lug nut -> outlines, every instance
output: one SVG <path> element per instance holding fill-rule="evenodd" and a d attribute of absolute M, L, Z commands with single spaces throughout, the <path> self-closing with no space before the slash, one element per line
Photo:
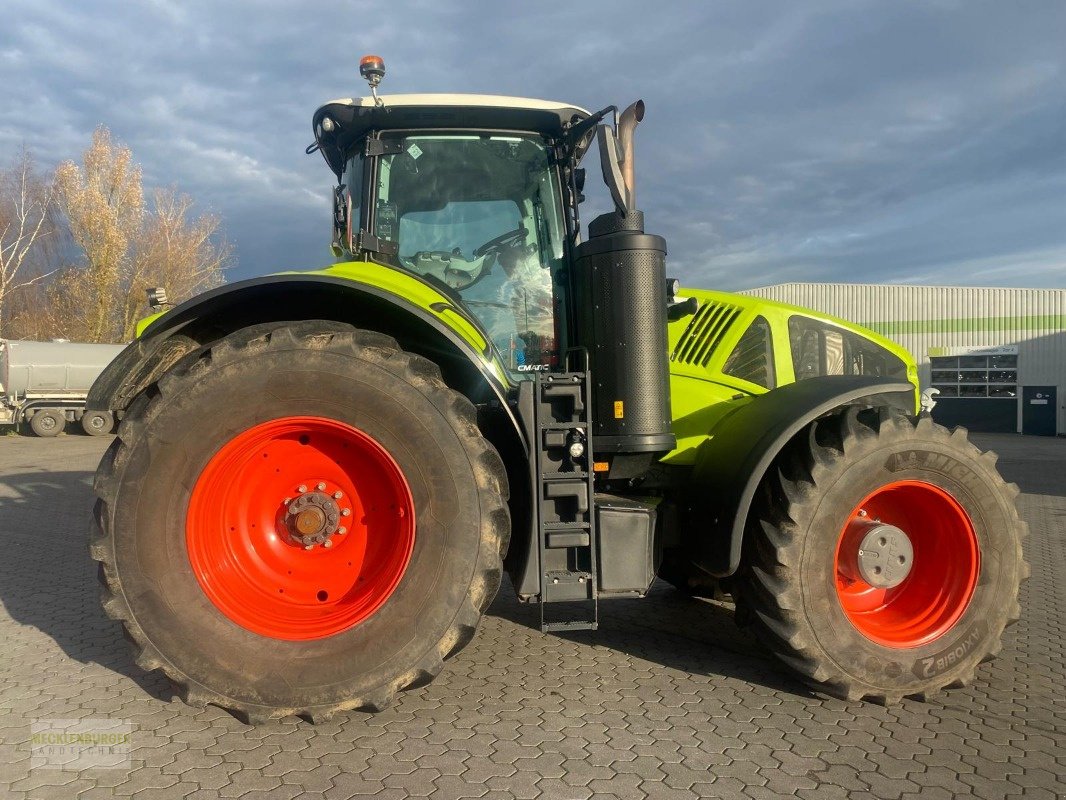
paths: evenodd
<path fill-rule="evenodd" d="M 302 484 L 297 487 L 297 492 L 302 493 L 300 494 L 306 493 L 307 489 L 307 485 Z"/>
<path fill-rule="evenodd" d="M 347 528 L 342 526 L 335 532 L 339 535 L 347 533 Z"/>
<path fill-rule="evenodd" d="M 343 493 L 339 490 L 334 492 L 333 497 L 335 499 L 340 499 L 343 497 Z"/>
<path fill-rule="evenodd" d="M 323 547 L 327 548 L 331 548 L 333 543 L 331 539 L 326 539 L 323 543 Z"/>
<path fill-rule="evenodd" d="M 347 508 L 341 510 L 341 515 L 346 517 L 350 515 L 351 514 L 351 510 Z"/>
<path fill-rule="evenodd" d="M 313 544 L 308 544 L 303 548 L 308 551 L 309 551 L 313 549 Z"/>
<path fill-rule="evenodd" d="M 321 491 L 325 489 L 327 485 L 323 482 L 319 482 L 316 487 L 317 490 Z"/>

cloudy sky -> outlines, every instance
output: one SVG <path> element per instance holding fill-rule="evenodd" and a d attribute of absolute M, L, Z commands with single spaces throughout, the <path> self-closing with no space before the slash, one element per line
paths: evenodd
<path fill-rule="evenodd" d="M 816 1 L 799 2 L 623 0 L 513 2 L 480 0 L 281 2 L 4 0 L 0 33 L 0 161 L 9 161 L 23 143 L 46 165 L 81 155 L 95 126 L 105 124 L 135 152 L 149 185 L 176 185 L 221 217 L 240 259 L 229 279 L 328 263 L 330 173 L 319 156 L 305 157 L 312 111 L 328 99 L 364 93 L 357 66 L 359 56 L 372 51 L 386 58 L 386 92 L 470 91 L 559 99 L 594 109 L 643 97 L 649 111 L 637 137 L 639 195 L 651 229 L 668 236 L 671 272 L 694 284 L 731 290 L 792 280 L 911 282 L 962 285 L 1066 286 L 1066 2 Z"/>

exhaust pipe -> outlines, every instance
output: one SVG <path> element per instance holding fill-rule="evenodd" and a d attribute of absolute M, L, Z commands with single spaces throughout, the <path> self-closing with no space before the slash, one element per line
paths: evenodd
<path fill-rule="evenodd" d="M 625 109 L 620 115 L 617 126 L 617 137 L 621 151 L 622 167 L 622 175 L 628 191 L 628 205 L 631 210 L 636 208 L 633 135 L 635 128 L 644 119 L 645 105 L 642 100 L 637 100 Z"/>

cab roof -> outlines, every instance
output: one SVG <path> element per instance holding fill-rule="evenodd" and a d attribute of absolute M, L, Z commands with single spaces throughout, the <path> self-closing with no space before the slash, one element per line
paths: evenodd
<path fill-rule="evenodd" d="M 516 97 L 466 94 L 402 94 L 381 96 L 382 106 L 377 105 L 372 97 L 347 98 L 330 101 L 319 108 L 313 116 L 313 129 L 317 143 L 332 170 L 339 176 L 343 170 L 345 156 L 349 148 L 372 129 L 474 128 L 494 130 L 527 131 L 554 137 L 560 136 L 566 127 L 589 117 L 591 112 L 576 106 L 558 102 Z M 320 124 L 328 115 L 336 129 L 331 133 L 324 132 Z"/>

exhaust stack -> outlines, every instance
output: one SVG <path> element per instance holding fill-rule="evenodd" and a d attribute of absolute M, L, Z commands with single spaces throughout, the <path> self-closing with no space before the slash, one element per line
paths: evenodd
<path fill-rule="evenodd" d="M 666 243 L 662 237 L 644 233 L 644 214 L 636 209 L 633 132 L 644 116 L 645 105 L 639 99 L 620 114 L 613 137 L 605 133 L 600 137 L 601 165 L 618 208 L 589 222 L 588 239 L 575 248 L 575 292 L 579 318 L 577 344 L 587 350 L 594 383 L 592 424 L 593 452 L 608 458 L 620 456 L 649 463 L 656 453 L 670 452 L 677 444 L 672 428 L 667 358 L 667 305 L 665 267 Z"/>
<path fill-rule="evenodd" d="M 636 126 L 643 120 L 645 109 L 644 101 L 638 99 L 624 110 L 620 115 L 617 126 L 617 137 L 621 153 L 621 169 L 628 195 L 628 205 L 630 209 L 636 209 L 635 190 L 635 181 L 633 136 Z"/>

